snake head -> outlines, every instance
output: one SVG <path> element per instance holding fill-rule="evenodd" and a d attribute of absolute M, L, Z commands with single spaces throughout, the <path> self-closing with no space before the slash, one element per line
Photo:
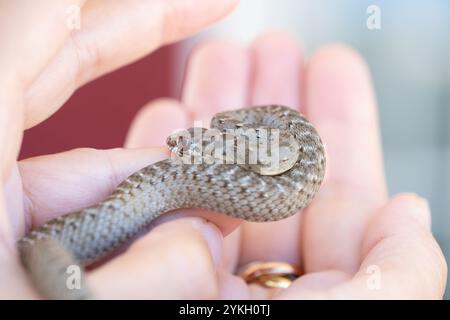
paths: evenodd
<path fill-rule="evenodd" d="M 202 128 L 191 128 L 186 130 L 180 130 L 168 136 L 166 140 L 166 144 L 169 150 L 174 154 L 179 157 L 195 155 L 201 155 L 202 146 L 203 142 L 203 134 L 208 129 Z"/>
<path fill-rule="evenodd" d="M 182 157 L 185 151 L 186 147 L 186 139 L 184 136 L 184 132 L 182 132 L 187 130 L 181 130 L 183 131 L 178 131 L 171 135 L 167 137 L 166 142 L 166 144 L 171 153 L 175 154 L 177 156 Z"/>

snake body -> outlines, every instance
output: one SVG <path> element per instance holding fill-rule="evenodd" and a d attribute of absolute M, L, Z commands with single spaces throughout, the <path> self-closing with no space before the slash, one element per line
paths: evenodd
<path fill-rule="evenodd" d="M 108 198 L 94 206 L 56 218 L 34 230 L 18 242 L 19 253 L 22 261 L 37 289 L 45 298 L 58 299 L 79 299 L 92 298 L 88 288 L 82 281 L 82 287 L 69 290 L 67 286 L 68 268 L 71 264 L 85 266 L 97 261 L 130 239 L 157 217 L 166 212 L 181 208 L 198 208 L 207 209 L 250 221 L 273 221 L 283 219 L 297 212 L 308 204 L 320 187 L 325 171 L 325 158 L 323 145 L 315 128 L 299 113 L 287 107 L 271 105 L 234 110 L 218 114 L 211 120 L 211 128 L 215 128 L 222 132 L 229 128 L 241 129 L 247 127 L 257 128 L 261 127 L 278 129 L 282 132 L 288 133 L 299 145 L 298 154 L 290 169 L 279 174 L 263 175 L 242 166 L 227 163 L 199 164 L 186 164 L 171 158 L 150 165 L 133 174 L 120 184 Z M 179 139 L 177 147 L 182 142 L 186 148 L 186 142 Z"/>

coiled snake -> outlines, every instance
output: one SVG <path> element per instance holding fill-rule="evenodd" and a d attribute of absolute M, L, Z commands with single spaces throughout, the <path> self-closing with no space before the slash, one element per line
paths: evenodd
<path fill-rule="evenodd" d="M 150 165 L 138 171 L 122 182 L 107 199 L 96 205 L 55 219 L 34 230 L 18 242 L 20 257 L 34 284 L 43 297 L 53 299 L 82 299 L 93 298 L 83 278 L 81 288 L 71 288 L 67 286 L 68 268 L 74 265 L 86 266 L 103 257 L 138 233 L 141 229 L 161 214 L 178 208 L 200 208 L 212 210 L 249 221 L 274 221 L 289 217 L 308 204 L 320 187 L 325 171 L 325 158 L 323 144 L 314 127 L 298 112 L 283 106 L 269 105 L 235 110 L 215 115 L 211 122 L 212 134 L 207 129 L 200 129 L 201 136 L 192 133 L 199 130 L 192 129 L 183 134 L 174 134 L 168 138 L 167 145 L 176 156 Z M 269 143 L 276 142 L 268 147 L 262 148 Z M 188 158 L 191 162 L 179 161 Z"/>

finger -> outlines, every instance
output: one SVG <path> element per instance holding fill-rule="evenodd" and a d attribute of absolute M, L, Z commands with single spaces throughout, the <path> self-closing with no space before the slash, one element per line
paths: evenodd
<path fill-rule="evenodd" d="M 62 45 L 65 38 L 70 31 L 65 24 L 65 9 L 70 5 L 82 5 L 84 1 L 71 1 L 67 0 L 59 1 L 48 0 L 36 2 L 31 2 L 23 0 L 17 1 L 0 1 L 0 41 L 1 45 L 0 62 L 0 86 L 3 90 L 0 94 L 0 145 L 0 154 L 2 154 L 2 162 L 0 166 L 0 182 L 6 180 L 13 162 L 17 156 L 21 141 L 24 118 L 24 111 L 23 96 L 26 89 L 29 85 Z M 33 54 L 33 58 L 28 57 L 31 51 Z"/>
<path fill-rule="evenodd" d="M 251 89 L 251 101 L 252 105 L 258 105 L 279 104 L 291 107 L 291 108 L 300 109 L 300 95 L 301 79 L 303 76 L 303 53 L 296 40 L 292 35 L 284 32 L 269 32 L 256 39 L 251 48 L 252 56 L 254 60 Z"/>
<path fill-rule="evenodd" d="M 193 115 L 193 120 L 198 120 L 203 121 L 204 126 L 208 126 L 210 120 L 214 114 L 223 111 L 242 107 L 248 103 L 247 89 L 249 84 L 250 70 L 251 69 L 249 51 L 244 47 L 234 42 L 223 40 L 211 40 L 204 43 L 195 49 L 189 61 L 187 73 L 182 95 L 184 104 Z"/>
<path fill-rule="evenodd" d="M 220 270 L 218 274 L 219 286 L 219 295 L 216 299 L 223 300 L 247 300 L 251 299 L 249 287 L 242 278 L 224 270 Z"/>
<path fill-rule="evenodd" d="M 320 191 L 305 213 L 303 226 L 302 241 L 306 271 L 311 272 L 335 268 L 350 273 L 355 272 L 359 265 L 360 244 L 370 216 L 386 199 L 386 190 L 380 146 L 376 108 L 370 79 L 366 65 L 358 55 L 350 49 L 339 45 L 333 45 L 322 49 L 313 57 L 307 68 L 306 89 L 306 114 L 317 128 L 325 144 L 327 153 L 327 174 Z"/>
<path fill-rule="evenodd" d="M 263 35 L 252 44 L 252 54 L 254 62 L 252 80 L 251 105 L 280 104 L 299 109 L 300 105 L 300 93 L 303 62 L 302 52 L 294 38 L 287 34 L 274 32 Z M 285 220 L 269 223 L 251 223 L 247 222 L 243 224 L 241 263 L 253 261 L 279 260 L 297 264 L 300 259 L 300 215 L 297 214 Z"/>
<path fill-rule="evenodd" d="M 444 293 L 447 275 L 447 265 L 442 252 L 431 233 L 431 215 L 426 201 L 413 194 L 403 194 L 393 198 L 377 212 L 370 222 L 363 242 L 362 251 L 363 261 L 356 275 L 349 280 L 343 281 L 345 277 L 334 272 L 335 276 L 342 279 L 333 282 L 324 288 L 317 287 L 313 290 L 302 282 L 302 278 L 295 282 L 280 298 L 296 299 L 300 298 L 337 299 L 441 299 Z"/>
<path fill-rule="evenodd" d="M 198 218 L 192 218 L 174 221 L 158 226 L 147 235 L 133 244 L 127 252 L 88 274 L 88 280 L 96 297 L 100 299 L 207 299 L 215 298 L 218 294 L 218 285 L 216 269 L 221 257 L 222 236 L 220 231 L 213 225 Z"/>
<path fill-rule="evenodd" d="M 178 40 L 200 30 L 224 16 L 237 4 L 238 0 L 221 0 L 212 2 L 208 0 L 197 0 L 193 1 L 177 0 L 156 1 L 150 0 L 140 1 L 104 0 L 94 0 L 87 3 L 82 12 L 80 29 L 74 31 L 73 35 L 69 38 L 55 59 L 40 76 L 30 89 L 26 100 L 27 111 L 26 128 L 30 127 L 44 120 L 60 107 L 78 87 L 106 73 L 139 59 L 162 45 Z"/>
<path fill-rule="evenodd" d="M 431 232 L 431 215 L 427 201 L 413 194 L 402 194 L 391 199 L 374 217 L 370 223 L 363 242 L 362 251 L 363 261 L 358 273 L 351 283 L 342 288 L 343 294 L 354 296 L 358 295 L 367 297 L 403 299 L 441 299 L 445 290 L 447 275 L 447 266 L 443 254 Z"/>
<path fill-rule="evenodd" d="M 120 182 L 137 170 L 150 164 L 167 157 L 166 149 L 155 148 L 151 149 L 136 149 L 132 150 L 118 149 L 106 150 L 78 149 L 58 154 L 38 157 L 20 161 L 19 168 L 22 177 L 24 192 L 26 230 L 38 226 L 47 221 L 60 215 L 92 205 L 102 200 L 113 191 Z M 19 237 L 24 234 L 15 234 Z"/>
<path fill-rule="evenodd" d="M 250 79 L 251 63 L 249 52 L 246 48 L 234 42 L 223 40 L 211 40 L 204 43 L 194 50 L 189 62 L 185 83 L 182 94 L 184 103 L 192 115 L 190 121 L 197 120 L 202 121 L 204 127 L 208 127 L 211 117 L 218 112 L 241 107 L 246 105 L 248 101 L 248 88 Z M 232 270 L 237 266 L 233 264 L 238 261 L 239 249 L 240 229 L 238 229 L 225 239 L 225 246 L 226 250 L 224 263 L 227 270 Z"/>
<path fill-rule="evenodd" d="M 170 99 L 161 99 L 150 103 L 141 109 L 133 121 L 128 133 L 125 146 L 129 148 L 140 148 L 164 144 L 167 136 L 177 130 L 186 128 L 190 126 L 189 118 L 185 108 L 181 106 L 180 102 Z M 239 226 L 241 222 L 240 220 L 210 211 L 192 209 L 188 210 L 184 209 L 182 210 L 177 210 L 169 215 L 160 218 L 157 223 L 181 217 L 193 216 L 202 217 L 216 223 L 226 236 Z"/>
<path fill-rule="evenodd" d="M 231 233 L 226 236 L 224 243 L 224 250 L 222 262 L 222 266 L 224 270 L 231 272 L 235 272 L 238 265 L 239 264 L 240 254 L 239 255 L 242 239 L 242 232 L 241 228 L 237 228 Z M 239 226 L 243 224 L 241 219 Z"/>
<path fill-rule="evenodd" d="M 188 115 L 179 102 L 171 99 L 161 99 L 149 103 L 141 109 L 135 117 L 128 132 L 125 144 L 126 148 L 138 148 L 154 146 L 160 146 L 165 145 L 166 138 L 172 133 L 177 130 L 186 128 L 190 125 Z"/>
<path fill-rule="evenodd" d="M 18 166 L 17 161 L 12 168 L 11 173 L 9 177 L 4 185 L 4 195 L 6 203 L 5 211 L 8 216 L 8 225 L 10 228 L 11 234 L 12 247 L 16 246 L 15 245 L 15 238 L 13 235 L 19 234 L 23 234 L 25 230 L 25 219 L 24 212 L 23 189 L 22 180 Z"/>
<path fill-rule="evenodd" d="M 15 248 L 15 243 L 11 228 L 11 217 L 13 217 L 8 210 L 12 207 L 7 201 L 7 194 L 3 192 L 4 190 L 0 184 L 0 284 L 0 300 L 7 299 L 32 299 L 37 297 L 37 294 L 32 289 L 18 259 Z"/>
<path fill-rule="evenodd" d="M 9 240 L 2 238 L 5 234 L 0 233 L 0 281 L 1 285 L 0 296 L 0 300 L 22 299 L 33 299 L 37 298 L 37 293 L 32 288 L 22 267 L 12 246 L 8 244 Z M 0 211 L 0 217 L 6 215 L 5 213 Z"/>
<path fill-rule="evenodd" d="M 64 38 L 69 32 L 64 24 L 65 18 L 61 13 L 68 6 L 69 1 L 46 1 L 34 2 L 20 1 L 0 1 L 0 41 L 1 45 L 0 58 L 0 86 L 2 90 L 0 94 L 0 152 L 2 156 L 0 164 L 0 215 L 0 251 L 4 250 L 9 251 L 12 242 L 14 241 L 7 212 L 8 209 L 6 203 L 3 199 L 5 192 L 3 185 L 9 178 L 20 147 L 22 135 L 24 116 L 23 94 L 26 88 L 62 44 Z M 82 5 L 83 1 L 70 1 L 72 4 Z M 28 56 L 33 51 L 33 60 Z M 35 27 L 30 29 L 30 25 Z"/>
<path fill-rule="evenodd" d="M 76 1 L 67 0 L 59 1 L 46 0 L 37 2 L 33 1 L 20 0 L 16 1 L 1 1 L 0 6 L 0 41 L 1 45 L 0 64 L 0 86 L 2 90 L 0 97 L 0 103 L 2 107 L 0 111 L 0 154 L 4 155 L 0 175 L 6 176 L 17 155 L 21 141 L 24 119 L 24 109 L 23 96 L 27 88 L 61 47 L 70 30 L 66 25 L 66 9 L 70 6 L 82 6 L 85 2 L 80 0 Z M 29 54 L 34 54 L 31 60 Z"/>

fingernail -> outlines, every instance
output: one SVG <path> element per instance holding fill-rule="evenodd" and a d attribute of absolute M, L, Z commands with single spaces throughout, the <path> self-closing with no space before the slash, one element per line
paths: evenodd
<path fill-rule="evenodd" d="M 223 236 L 220 230 L 213 224 L 206 221 L 202 219 L 195 219 L 192 223 L 193 226 L 201 232 L 208 245 L 211 255 L 212 260 L 216 269 L 218 269 L 221 261 L 223 241 Z"/>

